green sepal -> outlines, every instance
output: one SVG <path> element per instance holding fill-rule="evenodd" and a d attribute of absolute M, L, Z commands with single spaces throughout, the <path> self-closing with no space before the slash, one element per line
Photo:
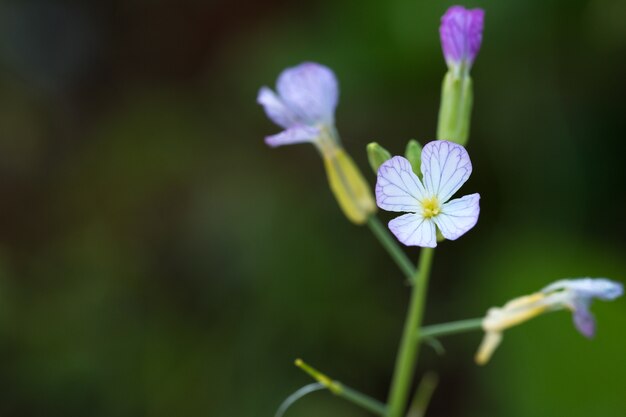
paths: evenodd
<path fill-rule="evenodd" d="M 376 142 L 370 142 L 366 147 L 368 159 L 370 166 L 376 175 L 378 172 L 378 170 L 381 165 L 392 157 L 390 153 L 383 147 Z"/>
<path fill-rule="evenodd" d="M 405 151 L 405 157 L 410 163 L 415 174 L 421 177 L 421 159 L 422 147 L 419 142 L 412 138 L 407 144 Z"/>

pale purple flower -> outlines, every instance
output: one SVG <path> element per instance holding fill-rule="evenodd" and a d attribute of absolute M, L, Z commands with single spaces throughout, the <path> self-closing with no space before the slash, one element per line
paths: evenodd
<path fill-rule="evenodd" d="M 473 171 L 468 152 L 460 145 L 446 141 L 439 140 L 430 142 L 423 148 L 421 156 L 421 169 L 423 181 L 414 173 L 408 160 L 399 156 L 395 156 L 381 165 L 379 169 L 376 187 L 376 200 L 379 207 L 389 211 L 410 213 L 397 217 L 389 222 L 389 228 L 401 243 L 410 246 L 433 247 L 437 245 L 436 227 L 446 239 L 455 240 L 472 228 L 478 222 L 480 194 L 473 194 L 452 200 L 449 200 L 467 180 Z"/>
<path fill-rule="evenodd" d="M 481 9 L 467 9 L 461 6 L 451 6 L 441 18 L 440 33 L 441 43 L 445 59 L 449 67 L 457 67 L 462 63 L 467 63 L 469 68 L 474 61 L 480 49 L 482 40 L 482 35 L 484 23 L 484 11 Z"/>
<path fill-rule="evenodd" d="M 600 299 L 606 301 L 615 299 L 623 294 L 623 285 L 619 283 L 603 278 L 579 278 L 581 279 L 561 280 L 556 282 L 544 288 L 542 292 L 548 294 L 548 298 L 552 297 L 556 302 L 569 309 L 573 312 L 573 319 L 575 326 L 581 334 L 589 338 L 593 337 L 595 333 L 595 320 L 590 310 L 590 306 L 594 298 Z"/>
<path fill-rule="evenodd" d="M 307 62 L 285 70 L 279 76 L 276 88 L 278 95 L 267 87 L 261 87 L 257 97 L 257 102 L 263 106 L 268 117 L 286 130 L 278 134 L 266 137 L 265 142 L 272 147 L 290 144 L 308 142 L 315 142 L 322 134 L 325 129 L 332 131 L 334 122 L 334 114 L 338 101 L 338 84 L 333 71 L 321 64 Z"/>

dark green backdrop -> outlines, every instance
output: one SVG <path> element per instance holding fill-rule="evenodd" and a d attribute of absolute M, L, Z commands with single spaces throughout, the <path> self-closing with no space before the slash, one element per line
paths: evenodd
<path fill-rule="evenodd" d="M 373 185 L 375 178 L 366 166 L 365 145 L 373 139 L 399 154 L 410 137 L 425 142 L 434 138 L 440 85 L 445 69 L 438 38 L 438 21 L 451 2 L 410 0 L 260 1 L 136 1 L 82 2 L 6 1 L 0 5 L 0 412 L 1 416 L 271 416 L 284 397 L 310 380 L 291 364 L 299 356 L 347 384 L 384 400 L 409 294 L 401 275 L 366 228 L 354 227 L 341 215 L 326 184 L 322 164 L 311 145 L 268 149 L 262 137 L 278 131 L 255 102 L 259 86 L 273 85 L 281 69 L 312 59 L 334 68 L 342 89 L 336 120 L 346 146 Z M 475 171 L 465 190 L 482 194 L 479 225 L 456 243 L 443 243 L 436 256 L 425 321 L 429 323 L 481 316 L 487 308 L 565 277 L 606 276 L 623 282 L 626 269 L 625 179 L 626 3 L 621 0 L 484 1 L 464 3 L 487 10 L 483 46 L 474 68 L 475 108 L 469 148 Z M 475 367 L 472 358 L 481 336 L 478 332 L 443 339 L 447 354 L 441 357 L 425 347 L 418 371 L 435 370 L 441 378 L 429 416 L 618 417 L 626 415 L 625 302 L 593 305 L 599 322 L 597 338 L 590 342 L 577 333 L 567 312 L 545 316 L 507 332 L 503 344 L 486 368 Z M 296 404 L 288 417 L 368 415 L 328 393 L 316 393 Z"/>

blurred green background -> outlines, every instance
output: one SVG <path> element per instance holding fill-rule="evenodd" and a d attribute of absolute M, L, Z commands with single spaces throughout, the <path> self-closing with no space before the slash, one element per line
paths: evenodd
<path fill-rule="evenodd" d="M 373 185 L 375 178 L 367 166 L 364 146 L 373 139 L 399 154 L 411 137 L 424 143 L 434 138 L 440 85 L 445 69 L 438 38 L 439 18 L 453 2 L 408 0 L 232 1 L 5 1 L 0 8 L 0 416 L 271 416 L 288 393 L 311 381 L 291 364 L 299 356 L 347 384 L 383 400 L 386 396 L 409 293 L 402 277 L 367 228 L 353 226 L 342 216 L 327 186 L 321 161 L 311 145 L 268 149 L 262 138 L 278 131 L 255 102 L 259 86 L 272 86 L 281 69 L 312 59 L 334 68 L 342 86 L 336 121 L 346 146 Z M 464 190 L 482 193 L 480 224 L 459 241 L 442 243 L 436 256 L 425 322 L 432 323 L 481 316 L 489 308 L 563 277 L 606 276 L 623 282 L 626 271 L 625 179 L 626 2 L 619 0 L 482 1 L 463 3 L 487 9 L 483 46 L 474 68 L 475 102 L 470 149 L 475 171 Z M 429 416 L 626 416 L 626 340 L 624 336 L 626 302 L 594 303 L 599 332 L 592 343 L 576 333 L 567 312 L 545 316 L 507 332 L 502 345 L 486 368 L 474 366 L 473 355 L 482 335 L 475 332 L 443 339 L 447 354 L 439 357 L 428 346 L 422 350 L 419 371 L 434 370 L 441 378 Z M 367 416 L 365 412 L 323 391 L 297 402 L 287 416 Z M 416 260 L 417 248 L 406 251 Z"/>

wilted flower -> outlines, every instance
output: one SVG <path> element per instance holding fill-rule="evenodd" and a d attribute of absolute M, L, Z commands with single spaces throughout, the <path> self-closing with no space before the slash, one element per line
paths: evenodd
<path fill-rule="evenodd" d="M 467 180 L 473 171 L 468 152 L 460 145 L 446 141 L 432 141 L 423 148 L 421 155 L 421 170 L 423 177 L 423 183 L 413 171 L 411 165 L 407 159 L 397 156 L 384 163 L 379 169 L 376 187 L 376 199 L 379 207 L 388 211 L 409 212 L 390 221 L 389 228 L 402 243 L 410 246 L 435 247 L 437 243 L 436 226 L 447 240 L 455 240 L 474 226 L 478 220 L 480 194 L 473 194 L 448 201 Z"/>
<path fill-rule="evenodd" d="M 338 84 L 334 74 L 328 67 L 315 63 L 305 63 L 285 70 L 280 74 L 277 83 L 277 94 L 267 87 L 261 87 L 256 101 L 264 107 L 269 118 L 285 130 L 278 134 L 266 137 L 266 143 L 273 147 L 291 144 L 310 142 L 316 146 L 323 158 L 330 186 L 346 216 L 355 223 L 362 224 L 376 209 L 370 188 L 354 162 L 341 146 L 334 124 L 334 114 L 338 101 Z"/>
<path fill-rule="evenodd" d="M 595 320 L 589 309 L 594 298 L 605 300 L 612 300 L 624 294 L 622 284 L 603 278 L 579 278 L 581 279 L 563 280 L 552 283 L 539 292 L 530 295 L 519 297 L 510 301 L 500 308 L 496 307 L 490 308 L 482 324 L 486 333 L 475 358 L 478 364 L 486 364 L 501 341 L 503 331 L 528 320 L 545 312 L 568 309 L 573 312 L 574 323 L 579 332 L 588 338 L 594 337 L 595 331 Z"/>
<path fill-rule="evenodd" d="M 474 61 L 480 49 L 482 40 L 482 35 L 484 23 L 484 11 L 481 9 L 473 9 L 469 10 L 461 6 L 452 6 L 446 12 L 441 19 L 440 32 L 441 43 L 444 56 L 449 67 L 451 68 L 460 66 L 465 63 L 469 69 Z"/>

